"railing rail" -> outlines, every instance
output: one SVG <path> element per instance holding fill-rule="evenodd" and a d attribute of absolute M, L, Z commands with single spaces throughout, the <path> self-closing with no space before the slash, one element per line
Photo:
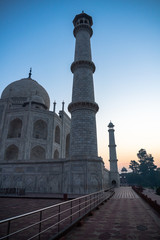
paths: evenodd
<path fill-rule="evenodd" d="M 111 197 L 114 193 L 113 187 L 108 189 L 90 194 L 61 203 L 57 204 L 47 207 L 34 211 L 14 217 L 3 220 L 0 221 L 0 240 L 4 239 L 11 240 L 21 240 L 21 239 L 25 240 L 38 239 L 36 240 L 49 239 L 55 239 L 63 233 L 77 222 L 94 209 L 103 202 Z"/>

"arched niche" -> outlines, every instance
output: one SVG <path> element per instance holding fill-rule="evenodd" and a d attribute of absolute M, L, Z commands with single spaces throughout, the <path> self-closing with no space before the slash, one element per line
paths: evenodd
<path fill-rule="evenodd" d="M 42 139 L 47 139 L 47 123 L 45 121 L 41 120 L 37 120 L 34 124 L 33 129 L 33 138 Z"/>
<path fill-rule="evenodd" d="M 112 180 L 112 186 L 116 186 L 116 184 L 117 184 L 115 180 Z"/>
<path fill-rule="evenodd" d="M 59 159 L 59 153 L 57 149 L 56 149 L 54 153 L 54 159 Z"/>
<path fill-rule="evenodd" d="M 9 125 L 8 133 L 7 138 L 17 138 L 21 137 L 22 124 L 22 120 L 18 118 L 17 118 L 13 120 L 12 120 Z"/>
<path fill-rule="evenodd" d="M 65 153 L 66 157 L 69 157 L 69 153 L 70 143 L 70 135 L 69 133 L 66 137 L 66 146 Z"/>
<path fill-rule="evenodd" d="M 8 146 L 6 150 L 5 151 L 5 155 L 4 159 L 7 160 L 17 160 L 18 158 L 18 154 L 19 150 L 17 146 L 13 144 L 9 146 Z"/>
<path fill-rule="evenodd" d="M 58 125 L 57 125 L 55 129 L 55 142 L 59 144 L 60 144 L 60 129 Z"/>
<path fill-rule="evenodd" d="M 45 159 L 46 155 L 45 149 L 43 147 L 39 146 L 36 146 L 31 149 L 31 153 L 30 156 L 31 160 L 41 160 Z"/>

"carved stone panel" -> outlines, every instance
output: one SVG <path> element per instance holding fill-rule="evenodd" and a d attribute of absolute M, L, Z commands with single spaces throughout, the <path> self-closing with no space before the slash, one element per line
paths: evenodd
<path fill-rule="evenodd" d="M 25 175 L 25 188 L 27 192 L 34 192 L 35 190 L 35 182 L 36 178 L 35 175 L 31 175 L 27 174 L 29 175 Z"/>
<path fill-rule="evenodd" d="M 46 175 L 43 175 L 41 174 L 37 176 L 36 189 L 38 192 L 42 193 L 46 192 L 47 188 L 47 180 Z"/>
<path fill-rule="evenodd" d="M 73 184 L 72 188 L 73 186 L 72 190 L 74 194 L 84 194 L 85 190 L 85 181 L 84 176 L 85 178 L 84 174 L 80 173 L 73 173 L 72 178 L 72 184 Z"/>
<path fill-rule="evenodd" d="M 61 191 L 61 176 L 58 174 L 52 174 L 54 175 L 49 175 L 48 178 L 48 187 L 49 185 L 48 189 L 48 192 L 53 193 L 60 193 Z"/>

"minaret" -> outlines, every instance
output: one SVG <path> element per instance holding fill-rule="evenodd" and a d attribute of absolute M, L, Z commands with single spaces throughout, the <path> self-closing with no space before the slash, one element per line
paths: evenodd
<path fill-rule="evenodd" d="M 94 98 L 93 74 L 95 70 L 95 66 L 92 61 L 91 52 L 90 39 L 93 33 L 91 26 L 93 25 L 92 19 L 90 16 L 83 12 L 75 17 L 73 21 L 74 27 L 74 31 L 73 31 L 76 41 L 74 61 L 71 66 L 71 70 L 74 75 L 73 80 L 72 102 L 69 104 L 68 109 L 71 114 L 70 153 L 70 158 L 74 159 L 97 158 L 97 141 L 96 124 L 95 115 L 99 108 Z"/>
<path fill-rule="evenodd" d="M 108 129 L 109 135 L 109 152 L 110 160 L 109 158 L 110 164 L 110 184 L 115 186 L 119 186 L 120 182 L 118 170 L 117 165 L 117 163 L 118 159 L 117 161 L 116 147 L 114 133 L 114 126 L 112 122 L 110 122 L 108 126 L 109 130 Z"/>
<path fill-rule="evenodd" d="M 69 104 L 68 109 L 71 114 L 70 146 L 70 150 L 69 159 L 65 163 L 66 166 L 63 173 L 64 179 L 63 184 L 64 184 L 63 188 L 65 192 L 77 194 L 86 194 L 98 191 L 103 189 L 104 183 L 103 179 L 104 173 L 104 163 L 102 158 L 98 157 L 97 148 L 96 117 L 96 114 L 99 108 L 97 103 L 95 102 L 94 93 L 93 78 L 93 74 L 95 70 L 95 66 L 92 61 L 91 52 L 90 39 L 93 33 L 91 26 L 93 25 L 92 18 L 88 15 L 83 12 L 75 17 L 73 21 L 74 27 L 73 33 L 76 39 L 75 52 L 74 61 L 71 66 L 71 70 L 73 74 L 72 102 Z"/>

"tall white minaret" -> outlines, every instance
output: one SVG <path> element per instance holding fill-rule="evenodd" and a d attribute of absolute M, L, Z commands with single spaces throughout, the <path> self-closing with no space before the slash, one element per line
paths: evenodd
<path fill-rule="evenodd" d="M 110 122 L 108 126 L 109 130 L 108 129 L 109 135 L 109 153 L 110 169 L 110 184 L 115 186 L 119 187 L 120 183 L 119 172 L 118 174 L 117 160 L 118 162 L 116 151 L 116 147 L 114 133 L 114 126 L 112 122 Z"/>
<path fill-rule="evenodd" d="M 76 40 L 75 45 L 75 49 L 74 60 L 71 66 L 71 70 L 73 74 L 72 100 L 68 107 L 68 109 L 71 114 L 70 146 L 69 161 L 65 164 L 68 164 L 64 173 L 64 184 L 66 183 L 67 186 L 65 191 L 70 193 L 79 194 L 86 194 L 99 191 L 103 189 L 104 162 L 103 162 L 102 158 L 98 157 L 97 144 L 96 118 L 96 114 L 99 108 L 97 103 L 95 102 L 94 89 L 93 73 L 95 72 L 95 66 L 92 60 L 91 48 L 90 39 L 93 33 L 92 26 L 93 24 L 92 17 L 87 14 L 83 12 L 77 15 L 76 15 L 73 21 L 74 29 L 73 33 Z"/>
<path fill-rule="evenodd" d="M 73 31 L 76 41 L 74 61 L 71 66 L 71 70 L 74 76 L 73 81 L 72 102 L 69 104 L 68 109 L 71 114 L 71 122 L 70 145 L 70 158 L 77 158 L 85 159 L 89 157 L 94 158 L 98 156 L 97 151 L 97 144 L 96 121 L 95 116 L 99 108 L 97 103 L 95 101 L 94 95 L 93 74 L 95 70 L 95 66 L 92 61 L 91 52 L 90 39 L 93 33 L 91 26 L 93 24 L 91 16 L 87 15 L 86 13 L 82 12 L 82 14 L 76 15 L 73 21 L 74 27 L 74 31 Z"/>

